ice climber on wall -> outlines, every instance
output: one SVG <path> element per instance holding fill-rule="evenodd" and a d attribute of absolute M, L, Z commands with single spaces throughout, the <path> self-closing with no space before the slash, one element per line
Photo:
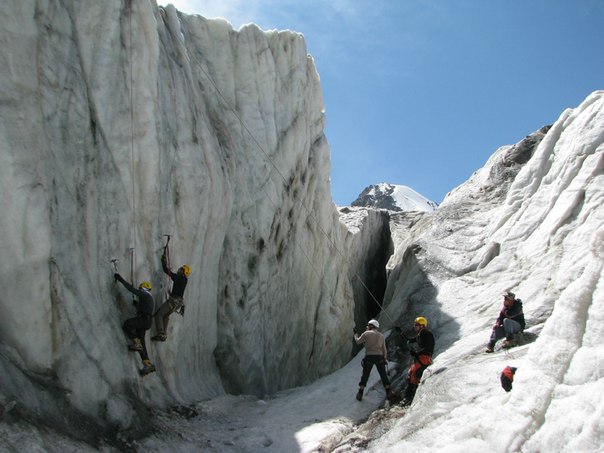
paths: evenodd
<path fill-rule="evenodd" d="M 415 358 L 410 368 L 408 374 L 408 380 L 402 405 L 410 405 L 414 397 L 424 371 L 428 366 L 432 364 L 432 359 L 435 343 L 434 335 L 427 329 L 428 323 L 427 319 L 423 317 L 417 317 L 414 322 L 414 329 L 417 333 L 416 337 L 409 340 L 410 348 L 410 354 Z M 414 343 L 413 348 L 410 346 Z"/>
<path fill-rule="evenodd" d="M 128 347 L 129 350 L 139 352 L 143 364 L 143 368 L 139 371 L 141 375 L 145 375 L 155 371 L 155 367 L 149 358 L 146 346 L 145 339 L 146 331 L 151 328 L 154 306 L 154 301 L 151 294 L 152 286 L 150 282 L 144 281 L 140 284 L 138 289 L 124 279 L 119 273 L 114 273 L 115 280 L 123 284 L 125 288 L 133 294 L 137 296 L 138 300 L 133 301 L 138 311 L 136 317 L 128 319 L 123 323 L 123 329 L 127 336 L 133 341 Z"/>
<path fill-rule="evenodd" d="M 373 366 L 375 365 L 379 373 L 388 397 L 391 397 L 390 382 L 386 372 L 387 358 L 387 353 L 384 335 L 377 330 L 379 328 L 379 324 L 377 320 L 373 319 L 368 322 L 366 331 L 359 336 L 353 328 L 355 343 L 365 345 L 365 356 L 362 362 L 362 376 L 359 385 L 359 389 L 356 396 L 357 401 L 361 401 L 363 397 L 363 393 Z"/>
<path fill-rule="evenodd" d="M 180 267 L 176 273 L 172 272 L 169 267 L 168 261 L 166 255 L 168 248 L 167 244 L 161 257 L 162 269 L 171 279 L 173 283 L 169 298 L 163 303 L 155 315 L 155 319 L 156 335 L 152 337 L 152 341 L 165 341 L 167 338 L 167 332 L 170 315 L 176 311 L 184 316 L 184 292 L 188 282 L 188 278 L 191 274 L 191 268 L 186 264 Z"/>
<path fill-rule="evenodd" d="M 504 295 L 503 307 L 493 328 L 490 339 L 485 352 L 492 353 L 497 341 L 505 336 L 506 340 L 502 343 L 502 348 L 510 348 L 513 344 L 515 334 L 522 332 L 526 325 L 523 310 L 523 305 L 521 300 L 516 298 L 514 293 L 508 291 Z"/>

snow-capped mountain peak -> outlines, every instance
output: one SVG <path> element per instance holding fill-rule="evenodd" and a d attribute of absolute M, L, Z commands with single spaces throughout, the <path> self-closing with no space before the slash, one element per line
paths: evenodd
<path fill-rule="evenodd" d="M 380 184 L 368 186 L 351 205 L 353 206 L 370 207 L 395 211 L 434 211 L 438 206 L 438 204 L 426 198 L 412 189 L 406 186 L 386 183 L 380 183 Z"/>

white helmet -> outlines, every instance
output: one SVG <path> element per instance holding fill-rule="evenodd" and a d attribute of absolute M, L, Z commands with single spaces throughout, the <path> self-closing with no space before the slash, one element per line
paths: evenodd
<path fill-rule="evenodd" d="M 373 325 L 374 327 L 379 329 L 379 322 L 377 320 L 373 319 L 369 321 L 368 320 L 368 325 Z"/>

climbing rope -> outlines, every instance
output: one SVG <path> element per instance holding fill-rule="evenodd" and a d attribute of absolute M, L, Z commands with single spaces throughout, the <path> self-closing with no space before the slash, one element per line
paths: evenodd
<path fill-rule="evenodd" d="M 136 286 L 135 279 L 136 241 L 136 199 L 135 176 L 135 162 L 134 139 L 134 127 L 133 88 L 134 84 L 133 71 L 133 29 L 132 25 L 133 7 L 133 1 L 130 0 L 129 25 L 129 54 L 130 94 L 129 98 L 130 104 L 130 129 L 131 134 L 130 147 L 130 164 L 132 187 L 132 210 L 131 243 L 130 253 L 131 267 L 131 283 Z"/>

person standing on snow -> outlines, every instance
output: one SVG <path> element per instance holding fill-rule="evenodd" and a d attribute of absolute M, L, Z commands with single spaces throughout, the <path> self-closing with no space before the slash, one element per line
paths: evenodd
<path fill-rule="evenodd" d="M 408 344 L 416 343 L 416 347 L 410 349 L 410 354 L 415 358 L 410 368 L 408 374 L 408 380 L 402 405 L 410 405 L 414 397 L 424 371 L 428 366 L 432 364 L 432 359 L 435 343 L 434 335 L 427 329 L 428 322 L 426 318 L 422 317 L 417 317 L 414 322 L 414 329 L 417 333 L 416 337 L 408 340 Z"/>
<path fill-rule="evenodd" d="M 493 328 L 489 342 L 487 346 L 486 353 L 493 353 L 496 342 L 501 338 L 506 337 L 506 339 L 502 345 L 502 349 L 512 347 L 515 334 L 523 331 L 526 325 L 523 310 L 522 300 L 516 298 L 514 293 L 510 292 L 506 292 L 504 296 L 503 307 Z"/>
<path fill-rule="evenodd" d="M 188 282 L 188 278 L 191 274 L 191 268 L 185 264 L 178 269 L 177 273 L 173 273 L 167 264 L 165 248 L 161 258 L 162 268 L 165 273 L 172 279 L 173 283 L 172 289 L 170 293 L 170 297 L 162 304 L 155 316 L 156 335 L 152 337 L 152 341 L 165 341 L 167 338 L 167 332 L 170 315 L 176 311 L 184 315 L 184 292 Z"/>
<path fill-rule="evenodd" d="M 364 389 L 366 387 L 369 376 L 374 365 L 375 365 L 380 375 L 382 383 L 389 398 L 391 396 L 390 387 L 390 382 L 386 372 L 387 358 L 387 353 L 384 336 L 376 329 L 379 329 L 379 324 L 377 320 L 373 319 L 368 322 L 366 331 L 359 336 L 354 328 L 354 337 L 356 344 L 365 344 L 365 356 L 362 362 L 363 371 L 356 397 L 358 401 L 362 400 Z"/>
<path fill-rule="evenodd" d="M 138 372 L 143 376 L 157 370 L 150 360 L 148 354 L 145 341 L 146 332 L 151 327 L 154 308 L 154 301 L 151 294 L 152 286 L 150 282 L 144 281 L 140 284 L 138 289 L 124 279 L 119 273 L 114 273 L 115 280 L 123 284 L 124 287 L 139 299 L 133 302 L 137 309 L 137 316 L 126 320 L 122 327 L 127 336 L 134 342 L 128 346 L 129 350 L 139 352 L 144 367 Z"/>

